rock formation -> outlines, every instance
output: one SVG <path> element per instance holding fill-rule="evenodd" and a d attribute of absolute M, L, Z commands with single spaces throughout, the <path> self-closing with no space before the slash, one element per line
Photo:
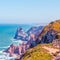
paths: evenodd
<path fill-rule="evenodd" d="M 59 37 L 60 31 L 60 20 L 55 20 L 57 21 L 52 22 L 46 26 L 44 28 L 42 32 L 39 36 L 39 38 L 43 38 L 40 40 L 44 40 L 41 42 L 46 43 L 50 43 L 55 39 L 56 39 L 57 34 L 58 36 Z M 59 38 L 58 38 L 58 39 L 59 39 Z"/>
<path fill-rule="evenodd" d="M 27 55 L 25 53 L 27 49 L 32 48 L 33 50 L 31 53 L 33 52 L 33 54 L 35 54 L 34 52 L 36 52 L 37 55 L 35 55 L 33 56 L 35 58 L 36 56 L 38 56 L 37 60 L 39 58 L 39 54 L 38 54 L 40 52 L 39 47 L 35 47 L 38 48 L 38 50 L 33 49 L 33 47 L 37 46 L 38 44 L 47 44 L 47 43 L 53 43 L 53 46 L 55 46 L 57 44 L 57 46 L 59 46 L 60 47 L 60 43 L 59 44 L 58 43 L 56 43 L 56 39 L 59 39 L 57 41 L 60 42 L 59 40 L 60 40 L 60 20 L 56 20 L 56 21 L 52 22 L 46 26 L 44 27 L 43 26 L 36 26 L 29 29 L 27 32 L 25 32 L 22 30 L 22 28 L 18 28 L 16 33 L 14 39 L 16 39 L 16 40 L 23 40 L 23 41 L 27 41 L 26 45 L 24 42 L 21 45 L 17 46 L 13 45 L 13 47 L 10 46 L 8 49 L 4 51 L 4 52 L 10 53 L 11 56 L 11 51 L 14 54 L 17 53 L 19 56 L 23 56 L 25 54 L 24 58 Z M 42 52 L 41 54 L 43 53 L 43 54 L 46 53 L 47 54 L 47 56 L 45 55 L 46 56 L 45 58 L 49 55 L 49 58 L 47 58 L 51 60 L 50 56 L 51 57 L 51 55 L 46 53 L 46 51 L 42 52 L 42 49 L 41 52 Z M 31 55 L 28 53 L 27 57 L 29 57 L 33 55 Z M 42 57 L 41 59 L 44 58 Z M 15 51 L 15 49 L 17 50 Z M 18 52 L 18 51 L 20 51 Z M 41 55 L 40 56 L 41 57 Z M 33 60 L 31 59 L 31 60 Z M 13 50 L 13 51 L 12 51 Z M 14 52 L 15 51 L 15 52 Z M 33 52 L 34 51 L 34 52 Z M 36 51 L 37 51 L 37 52 Z M 39 51 L 39 52 L 38 52 Z M 19 53 L 19 54 L 18 53 Z M 42 56 L 43 56 L 43 55 Z M 26 59 L 25 59 L 26 60 Z M 34 60 L 35 60 L 35 59 Z"/>

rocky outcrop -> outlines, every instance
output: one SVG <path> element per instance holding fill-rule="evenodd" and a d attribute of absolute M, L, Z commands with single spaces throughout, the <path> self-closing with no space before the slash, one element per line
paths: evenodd
<path fill-rule="evenodd" d="M 53 39 L 54 41 L 56 36 L 56 31 L 52 30 L 48 31 L 46 33 L 42 38 L 42 43 L 52 43 Z"/>
<path fill-rule="evenodd" d="M 59 34 L 60 33 L 60 20 L 57 20 L 58 21 L 52 22 L 50 24 L 44 27 L 43 26 L 37 26 L 30 28 L 27 32 L 24 32 L 22 28 L 18 28 L 16 33 L 14 39 L 16 39 L 16 40 L 23 40 L 23 41 L 27 41 L 27 43 L 26 44 L 24 42 L 20 45 L 19 46 L 16 46 L 14 45 L 12 47 L 11 46 L 7 50 L 3 52 L 7 52 L 7 53 L 10 53 L 10 56 L 12 52 L 14 55 L 15 53 L 18 54 L 20 57 L 23 56 L 27 49 L 32 48 L 33 50 L 32 52 L 33 52 L 33 54 L 35 54 L 35 51 L 36 53 L 39 53 L 40 51 L 39 48 L 37 47 L 38 48 L 38 51 L 33 49 L 32 47 L 34 47 L 37 46 L 38 44 L 51 43 L 54 42 L 58 38 L 60 40 L 60 34 Z M 31 55 L 28 52 L 29 56 L 27 55 L 27 57 L 33 56 Z M 35 57 L 35 55 L 33 57 Z M 46 51 L 44 52 L 45 53 Z M 46 54 L 49 55 L 49 54 Z M 60 44 L 59 45 L 60 46 Z M 12 51 L 12 50 L 14 50 Z M 54 44 L 54 43 L 53 43 Z M 56 43 L 55 43 L 56 44 Z M 57 44 L 58 44 L 58 43 Z M 39 46 L 40 47 L 40 46 Z M 34 52 L 33 51 L 34 51 Z M 37 52 L 36 51 L 37 51 Z M 38 52 L 39 51 L 39 52 Z M 19 54 L 18 53 L 19 53 Z M 38 55 L 37 56 L 38 56 Z M 40 55 L 41 56 L 41 55 Z M 47 57 L 47 56 L 46 56 Z M 50 57 L 49 57 L 50 58 Z M 32 59 L 32 58 L 31 58 Z M 37 58 L 38 59 L 38 58 Z M 40 59 L 40 58 L 39 58 Z M 42 59 L 42 58 L 41 58 Z M 27 59 L 28 60 L 28 59 Z M 50 60 L 51 60 L 51 59 Z"/>
<path fill-rule="evenodd" d="M 26 40 L 27 35 L 28 37 L 27 33 L 24 32 L 22 28 L 18 28 L 15 35 L 14 39 L 21 40 Z"/>
<path fill-rule="evenodd" d="M 38 39 L 39 33 L 40 35 L 44 28 L 43 26 L 36 26 L 31 28 L 27 31 L 27 32 L 30 37 L 30 47 L 33 47 L 37 45 L 38 42 L 39 44 L 40 40 Z"/>
<path fill-rule="evenodd" d="M 54 46 L 58 48 L 60 48 L 60 39 L 56 39 L 52 42 L 53 46 Z"/>
<path fill-rule="evenodd" d="M 50 46 L 52 46 L 50 48 L 52 47 L 52 48 L 57 48 L 55 46 L 58 46 L 58 48 L 60 47 L 60 20 L 57 20 L 57 21 L 52 22 L 48 25 L 44 27 L 44 29 L 42 30 L 41 34 L 38 35 L 38 38 L 37 38 L 38 40 L 36 40 L 36 42 L 39 41 L 41 43 L 41 46 L 37 46 L 33 48 L 28 50 L 24 55 L 24 57 L 22 58 L 22 60 L 29 60 L 30 59 L 30 60 L 45 60 L 46 59 L 46 60 L 52 60 L 52 57 L 48 55 L 47 57 L 44 55 L 45 54 L 44 51 L 47 53 L 48 51 L 45 51 L 44 49 L 41 48 L 40 50 L 39 49 L 40 47 L 43 46 L 44 43 L 53 43 Z M 51 50 L 53 50 L 54 51 L 53 49 L 51 49 L 51 50 L 48 48 L 48 50 L 52 51 Z M 42 49 L 43 53 L 41 54 L 41 49 Z M 41 56 L 39 54 L 41 54 Z M 50 57 L 49 59 L 48 57 Z M 58 59 L 60 59 L 59 57 Z M 34 49 L 34 48 L 36 48 Z M 39 41 L 40 40 L 40 41 Z M 43 51 L 44 50 L 44 51 Z M 44 54 L 43 53 L 44 53 Z M 60 57 L 60 56 L 59 56 Z"/>
<path fill-rule="evenodd" d="M 10 47 L 3 52 L 5 52 L 10 54 L 10 56 L 14 56 L 14 54 L 15 54 L 19 55 L 16 57 L 21 56 L 18 58 L 21 58 L 23 56 L 27 49 L 31 48 L 37 45 L 36 41 L 40 33 L 42 32 L 43 28 L 42 26 L 37 26 L 33 27 L 30 29 L 25 33 L 22 28 L 18 28 L 14 38 L 15 40 L 13 41 L 18 40 L 22 40 L 23 42 L 24 43 L 17 45 L 19 46 L 13 45 L 15 44 L 10 45 Z M 27 41 L 27 43 L 24 42 Z"/>
<path fill-rule="evenodd" d="M 56 40 L 56 35 L 60 33 L 60 20 L 55 20 L 57 21 L 52 22 L 46 26 L 44 27 L 43 31 L 39 36 L 39 38 L 43 38 L 41 39 L 43 43 L 51 43 L 55 38 Z M 59 39 L 59 38 L 58 37 L 58 39 Z"/>
<path fill-rule="evenodd" d="M 18 28 L 16 33 L 14 39 L 26 41 L 28 41 L 30 44 L 29 43 L 30 47 L 33 47 L 37 45 L 37 42 L 39 42 L 39 40 L 37 40 L 39 35 L 39 33 L 40 35 L 44 27 L 42 26 L 34 26 L 36 27 L 32 27 L 25 33 L 22 28 Z"/>

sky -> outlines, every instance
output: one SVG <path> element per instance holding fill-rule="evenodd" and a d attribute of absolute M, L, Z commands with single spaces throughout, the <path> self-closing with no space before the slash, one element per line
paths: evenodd
<path fill-rule="evenodd" d="M 0 24 L 4 24 L 5 23 L 10 24 L 8 23 L 13 24 L 27 24 L 40 23 L 48 23 L 55 20 L 60 19 L 60 0 L 0 0 Z"/>

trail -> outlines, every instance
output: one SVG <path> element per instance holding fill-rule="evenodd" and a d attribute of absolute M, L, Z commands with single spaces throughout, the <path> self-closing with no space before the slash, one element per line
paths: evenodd
<path fill-rule="evenodd" d="M 44 46 L 41 48 L 43 48 L 49 51 L 50 54 L 55 53 L 59 51 L 59 49 L 57 49 L 49 47 Z"/>

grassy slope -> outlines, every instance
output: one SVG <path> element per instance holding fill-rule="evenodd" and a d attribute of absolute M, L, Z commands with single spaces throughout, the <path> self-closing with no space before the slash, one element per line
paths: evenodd
<path fill-rule="evenodd" d="M 40 35 L 39 37 L 40 37 L 44 36 L 46 32 L 50 29 L 52 29 L 58 32 L 59 34 L 60 32 L 60 20 L 58 20 L 51 22 L 51 23 L 46 26 L 45 26 L 43 31 Z"/>
<path fill-rule="evenodd" d="M 52 60 L 52 55 L 49 54 L 47 50 L 43 49 L 41 45 L 39 45 L 35 47 L 31 49 L 30 49 L 27 51 L 22 59 L 23 60 Z"/>
<path fill-rule="evenodd" d="M 31 49 L 30 49 L 27 51 L 22 59 L 23 60 L 52 60 L 52 58 L 53 56 L 49 54 L 47 50 L 43 49 L 42 46 L 48 46 L 53 48 L 57 48 L 51 45 L 53 44 L 48 44 L 46 45 L 39 45 Z M 45 27 L 42 33 L 39 37 L 42 37 L 46 32 L 47 30 L 48 32 L 49 28 L 54 30 L 58 32 L 59 34 L 60 32 L 60 20 L 56 20 L 58 21 L 52 22 L 48 25 L 46 26 Z"/>

